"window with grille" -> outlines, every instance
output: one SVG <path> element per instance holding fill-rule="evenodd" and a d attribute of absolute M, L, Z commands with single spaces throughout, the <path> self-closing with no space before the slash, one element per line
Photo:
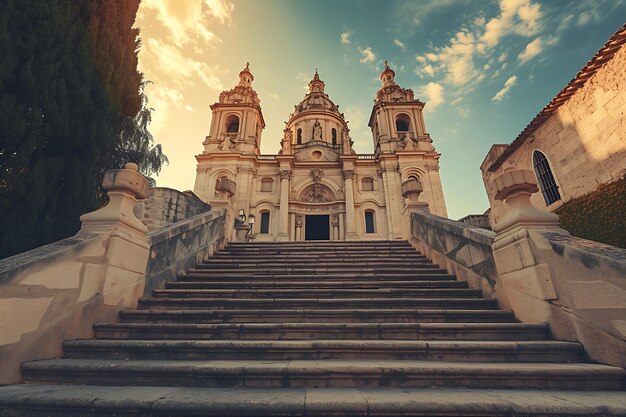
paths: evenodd
<path fill-rule="evenodd" d="M 365 232 L 368 233 L 375 233 L 374 215 L 374 211 L 366 211 L 365 214 Z"/>
<path fill-rule="evenodd" d="M 560 193 L 547 159 L 543 153 L 539 151 L 534 151 L 533 156 L 533 165 L 539 186 L 547 206 L 561 199 Z"/>
<path fill-rule="evenodd" d="M 261 212 L 260 233 L 261 234 L 268 234 L 269 232 L 270 213 L 267 211 L 263 211 L 265 212 Z"/>

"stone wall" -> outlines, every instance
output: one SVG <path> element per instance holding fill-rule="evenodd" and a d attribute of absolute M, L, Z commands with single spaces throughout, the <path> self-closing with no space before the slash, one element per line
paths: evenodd
<path fill-rule="evenodd" d="M 479 215 L 468 215 L 458 220 L 458 222 L 466 223 L 466 224 L 480 228 L 484 229 L 491 230 L 491 226 L 489 220 L 489 216 L 486 214 L 481 214 Z"/>
<path fill-rule="evenodd" d="M 146 274 L 145 294 L 149 296 L 152 289 L 163 287 L 166 281 L 175 280 L 178 274 L 183 273 L 206 257 L 223 248 L 227 241 L 225 230 L 227 222 L 226 210 L 220 209 L 197 215 L 161 229 L 152 231 L 148 233 L 151 249 Z"/>
<path fill-rule="evenodd" d="M 209 211 L 212 207 L 193 195 L 192 193 L 182 192 L 174 189 L 162 187 L 156 187 L 151 189 L 147 199 L 139 201 L 136 205 L 134 211 L 136 216 L 147 226 L 149 230 L 156 230 L 189 218 Z"/>
<path fill-rule="evenodd" d="M 496 288 L 498 284 L 496 269 L 492 253 L 492 246 L 495 236 L 494 232 L 424 212 L 419 211 L 411 213 L 411 229 L 412 233 L 411 242 L 419 251 L 433 261 L 457 276 L 459 280 L 467 281 L 472 288 L 480 289 L 485 297 L 495 297 Z M 506 308 L 506 303 L 502 306 Z"/>
<path fill-rule="evenodd" d="M 493 178 L 508 168 L 533 169 L 532 154 L 535 149 L 545 154 L 549 162 L 561 195 L 561 199 L 547 207 L 541 193 L 536 193 L 531 200 L 537 208 L 546 208 L 551 211 L 573 198 L 581 196 L 597 189 L 598 185 L 623 178 L 626 165 L 626 70 L 626 47 L 622 46 L 620 50 L 603 66 L 573 95 L 550 116 L 541 125 L 495 172 L 487 172 L 491 163 L 484 163 L 482 167 L 484 181 L 491 207 L 491 219 L 493 224 L 503 217 L 507 207 L 503 202 L 494 200 L 495 190 L 491 183 Z M 489 152 L 502 153 L 499 148 Z M 493 154 L 489 159 L 495 159 Z"/>
<path fill-rule="evenodd" d="M 143 275 L 146 258 L 133 259 L 133 251 L 126 246 L 124 251 L 130 256 L 122 264 L 116 261 L 114 252 L 121 248 L 119 238 L 108 234 L 80 233 L 75 236 L 4 259 L 0 261 L 0 384 L 17 383 L 20 379 L 19 366 L 23 361 L 58 357 L 62 355 L 61 344 L 64 339 L 93 337 L 92 324 L 97 321 L 116 321 L 118 311 L 123 308 L 135 307 L 138 299 L 143 292 Z"/>

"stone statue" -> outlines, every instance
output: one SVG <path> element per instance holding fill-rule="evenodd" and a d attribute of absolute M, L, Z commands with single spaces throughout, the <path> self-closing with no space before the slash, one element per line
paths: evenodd
<path fill-rule="evenodd" d="M 310 171 L 310 175 L 313 180 L 315 183 L 319 183 L 320 182 L 323 175 L 324 174 L 322 170 L 318 169 L 317 169 Z"/>
<path fill-rule="evenodd" d="M 313 128 L 313 140 L 317 141 L 321 141 L 322 139 L 322 131 L 321 124 L 316 119 L 316 121 Z"/>
<path fill-rule="evenodd" d="M 290 129 L 286 129 L 284 132 L 284 137 L 282 141 L 281 142 L 281 149 L 280 154 L 286 155 L 290 155 L 292 152 L 292 133 Z"/>

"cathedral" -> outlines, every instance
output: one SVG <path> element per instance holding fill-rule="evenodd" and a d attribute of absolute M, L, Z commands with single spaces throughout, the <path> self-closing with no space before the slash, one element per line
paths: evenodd
<path fill-rule="evenodd" d="M 252 85 L 254 77 L 247 65 L 239 75 L 239 83 L 232 89 L 221 93 L 218 102 L 212 105 L 212 119 L 209 134 L 203 143 L 205 151 L 196 157 L 198 163 L 194 194 L 215 207 L 221 207 L 226 201 L 237 211 L 255 219 L 250 235 L 257 241 L 347 240 L 407 239 L 409 232 L 409 211 L 419 208 L 447 218 L 447 212 L 439 172 L 439 157 L 426 130 L 423 115 L 424 103 L 416 99 L 412 90 L 400 87 L 395 80 L 395 72 L 386 63 L 380 77 L 382 84 L 375 97 L 369 121 L 374 147 L 374 154 L 359 154 L 354 151 L 347 120 L 325 91 L 325 84 L 316 71 L 303 100 L 295 106 L 286 123 L 278 154 L 266 155 L 260 153 L 261 139 L 265 123 L 258 96 Z"/>

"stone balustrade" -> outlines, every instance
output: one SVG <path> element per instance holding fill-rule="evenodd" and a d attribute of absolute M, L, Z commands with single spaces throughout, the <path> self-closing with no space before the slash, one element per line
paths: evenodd
<path fill-rule="evenodd" d="M 93 323 L 117 321 L 119 310 L 126 308 L 136 308 L 138 299 L 148 290 L 158 287 L 208 254 L 220 249 L 226 242 L 225 235 L 226 213 L 222 210 L 211 211 L 194 216 L 167 227 L 149 232 L 147 227 L 136 217 L 134 211 L 138 199 L 145 199 L 149 194 L 149 182 L 139 173 L 136 164 L 126 164 L 125 169 L 108 170 L 102 184 L 108 192 L 109 203 L 97 211 L 81 216 L 82 227 L 77 235 L 4 259 L 0 261 L 0 384 L 17 383 L 20 379 L 19 367 L 22 361 L 60 357 L 62 340 L 93 337 Z"/>

